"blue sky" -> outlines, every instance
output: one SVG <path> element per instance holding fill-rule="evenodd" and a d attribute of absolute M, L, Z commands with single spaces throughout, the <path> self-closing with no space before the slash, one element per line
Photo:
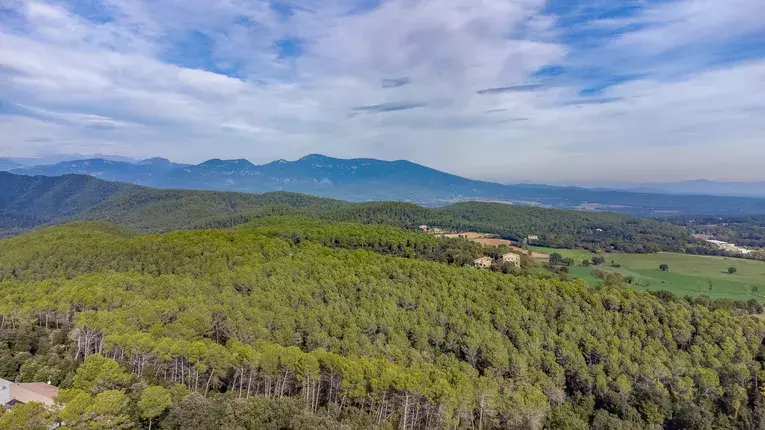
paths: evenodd
<path fill-rule="evenodd" d="M 408 159 L 469 177 L 499 181 L 593 184 L 694 179 L 765 180 L 765 3 L 761 0 L 516 0 L 39 0 L 4 0 L 0 10 L 0 156 L 30 156 L 52 153 L 110 153 L 134 157 L 163 156 L 182 162 L 200 162 L 209 158 L 247 158 L 256 163 L 320 152 L 332 156 Z"/>

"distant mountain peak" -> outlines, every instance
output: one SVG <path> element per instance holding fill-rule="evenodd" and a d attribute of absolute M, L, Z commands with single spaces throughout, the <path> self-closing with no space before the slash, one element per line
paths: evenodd
<path fill-rule="evenodd" d="M 165 158 L 159 157 L 153 157 L 146 159 L 142 160 L 137 164 L 146 165 L 168 165 L 172 163 L 171 161 Z"/>
<path fill-rule="evenodd" d="M 224 159 L 214 158 L 205 161 L 199 165 L 218 164 L 236 164 L 244 162 L 250 163 L 245 159 Z"/>
<path fill-rule="evenodd" d="M 249 161 L 245 159 L 232 159 L 224 160 L 215 158 L 217 159 L 211 159 L 204 162 L 199 165 L 201 167 L 226 167 L 245 168 L 249 169 L 255 167 L 255 165 Z"/>
<path fill-rule="evenodd" d="M 224 162 L 224 160 L 218 158 L 214 158 L 205 161 L 199 164 L 200 166 L 209 165 L 215 165 L 220 164 Z"/>
<path fill-rule="evenodd" d="M 297 160 L 298 161 L 317 161 L 330 159 L 330 157 L 321 154 L 313 153 L 304 156 Z"/>

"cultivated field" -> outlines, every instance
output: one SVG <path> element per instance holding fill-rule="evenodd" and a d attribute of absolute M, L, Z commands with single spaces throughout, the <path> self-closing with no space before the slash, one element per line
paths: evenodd
<path fill-rule="evenodd" d="M 488 238 L 474 238 L 476 239 L 469 238 L 469 240 L 480 243 L 487 246 L 499 246 L 503 245 L 507 246 L 511 246 L 511 242 L 509 240 L 498 238 L 492 238 L 486 237 Z"/>
<path fill-rule="evenodd" d="M 711 298 L 725 298 L 739 300 L 746 300 L 754 298 L 765 303 L 765 262 L 732 258 L 669 253 L 649 254 L 614 254 L 604 254 L 607 263 L 596 267 L 570 267 L 570 275 L 584 279 L 592 285 L 596 285 L 602 281 L 591 274 L 595 269 L 620 273 L 624 276 L 631 276 L 635 279 L 630 287 L 639 290 L 668 290 L 682 297 L 686 295 L 693 296 L 705 295 Z M 584 258 L 590 258 L 595 255 L 585 250 L 562 250 L 534 247 L 535 251 L 548 253 L 557 252 L 565 257 L 573 258 L 579 265 Z M 662 264 L 667 264 L 670 270 L 664 273 L 658 268 Z M 728 273 L 728 267 L 736 267 L 737 272 L 732 275 Z M 612 267 L 612 263 L 616 265 L 621 267 Z M 753 292 L 754 286 L 758 291 Z"/>
<path fill-rule="evenodd" d="M 441 234 L 438 236 L 454 238 L 464 238 L 474 242 L 476 242 L 486 246 L 506 246 L 510 248 L 514 251 L 525 253 L 528 253 L 528 250 L 514 246 L 510 240 L 500 238 L 490 234 L 474 232 L 465 232 L 461 233 L 453 233 Z M 533 252 L 531 257 L 538 259 L 544 259 L 548 258 L 548 254 L 537 252 Z"/>
<path fill-rule="evenodd" d="M 455 233 L 437 234 L 437 236 L 452 238 L 465 238 L 471 240 L 480 239 L 478 238 L 494 237 L 486 233 L 468 232 L 462 232 L 460 233 Z"/>

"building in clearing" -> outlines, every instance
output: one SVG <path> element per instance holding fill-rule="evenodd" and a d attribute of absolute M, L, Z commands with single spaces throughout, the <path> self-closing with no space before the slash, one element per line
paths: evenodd
<path fill-rule="evenodd" d="M 739 253 L 745 255 L 755 252 L 746 248 L 740 247 L 732 243 L 717 240 L 707 239 L 706 241 L 711 243 L 726 251 L 735 253 Z"/>
<path fill-rule="evenodd" d="M 419 228 L 422 231 L 428 231 L 429 229 L 428 225 L 420 225 Z"/>
<path fill-rule="evenodd" d="M 502 255 L 501 259 L 502 263 L 509 263 L 515 265 L 516 267 L 520 267 L 521 259 L 520 255 L 510 252 L 512 253 L 507 253 Z"/>
<path fill-rule="evenodd" d="M 527 240 L 531 241 L 532 240 L 539 240 L 539 236 L 537 235 L 528 235 Z"/>
<path fill-rule="evenodd" d="M 481 268 L 490 268 L 493 263 L 493 259 L 491 257 L 483 256 L 474 260 L 474 267 Z"/>
<path fill-rule="evenodd" d="M 0 405 L 7 407 L 11 407 L 16 404 L 21 403 L 37 402 L 42 403 L 51 408 L 54 404 L 53 398 L 58 395 L 58 388 L 46 383 L 15 383 L 0 378 Z"/>

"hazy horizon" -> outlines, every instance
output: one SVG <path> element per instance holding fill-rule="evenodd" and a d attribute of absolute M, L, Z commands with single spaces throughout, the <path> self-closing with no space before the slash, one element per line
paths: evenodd
<path fill-rule="evenodd" d="M 765 181 L 765 120 L 765 22 L 761 0 L 676 0 L 609 2 L 590 0 L 439 0 L 186 1 L 181 8 L 175 1 L 121 0 L 11 0 L 0 7 L 0 155 L 13 158 L 48 153 L 114 154 L 137 158 L 162 156 L 178 162 L 197 163 L 210 158 L 246 158 L 256 164 L 317 153 L 340 158 L 404 159 L 461 176 L 503 183 L 578 184 L 655 183 L 705 179 L 717 181 Z"/>

